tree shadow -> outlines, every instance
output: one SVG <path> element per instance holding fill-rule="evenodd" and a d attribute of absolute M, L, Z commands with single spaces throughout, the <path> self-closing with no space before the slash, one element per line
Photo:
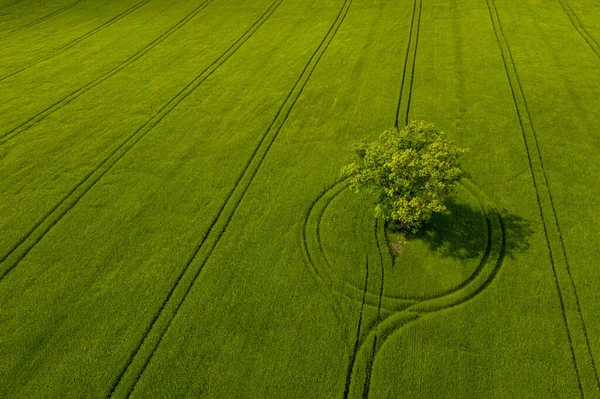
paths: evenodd
<path fill-rule="evenodd" d="M 486 216 L 481 208 L 458 202 L 453 199 L 449 199 L 445 203 L 447 210 L 441 213 L 434 214 L 428 223 L 416 233 L 403 232 L 400 227 L 395 225 L 387 226 L 389 232 L 403 235 L 408 243 L 414 240 L 420 240 L 427 246 L 429 250 L 445 257 L 450 257 L 461 260 L 480 258 L 485 251 L 488 239 L 488 231 Z M 501 215 L 505 228 L 506 242 L 506 255 L 512 257 L 529 249 L 529 238 L 534 232 L 529 221 L 520 216 L 504 211 Z"/>

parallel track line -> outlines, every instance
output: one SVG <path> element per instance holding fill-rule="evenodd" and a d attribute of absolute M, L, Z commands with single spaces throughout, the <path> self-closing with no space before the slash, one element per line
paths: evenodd
<path fill-rule="evenodd" d="M 204 0 L 201 4 L 189 13 L 182 19 L 158 37 L 121 63 L 64 97 L 60 100 L 31 117 L 16 127 L 0 136 L 0 145 L 2 145 L 35 125 L 62 108 L 83 94 L 115 75 L 141 58 L 185 25 L 210 4 L 214 0 Z"/>
<path fill-rule="evenodd" d="M 351 383 L 351 378 L 352 376 L 356 358 L 359 349 L 361 326 L 362 328 L 363 314 L 366 294 L 368 286 L 369 270 L 369 263 L 367 257 L 366 261 L 365 284 L 364 283 L 363 296 L 359 316 L 353 351 L 349 359 L 348 366 L 345 383 L 345 388 L 343 396 L 344 399 L 348 399 L 349 398 Z"/>
<path fill-rule="evenodd" d="M 181 298 L 172 300 L 174 309 L 170 314 L 165 316 L 165 326 L 156 333 L 157 338 L 150 346 L 149 354 L 143 360 L 143 364 L 132 386 L 126 389 L 127 395 L 131 394 L 147 367 L 178 312 L 188 295 L 201 272 L 220 240 L 268 153 L 318 64 L 345 19 L 353 0 L 344 0 L 337 17 L 322 40 L 309 59 L 302 72 L 275 116 L 269 127 L 264 133 L 235 184 L 206 233 L 202 238 L 172 288 L 155 315 L 141 340 L 111 390 L 109 396 L 113 394 L 136 356 L 141 350 L 156 324 L 160 322 L 160 316 L 165 314 L 165 310 L 178 287 L 182 286 L 180 291 L 183 291 Z M 208 248 L 205 255 L 194 271 L 187 272 L 203 248 Z M 191 276 L 191 281 L 182 287 L 186 273 Z M 216 228 L 220 221 L 223 226 Z M 205 244 L 210 240 L 211 244 Z"/>
<path fill-rule="evenodd" d="M 407 124 L 410 110 L 410 104 L 412 96 L 412 91 L 414 83 L 414 74 L 416 63 L 422 8 L 422 0 L 414 0 L 409 34 L 409 38 L 406 51 L 395 118 L 395 127 L 398 128 L 400 123 L 400 113 L 404 113 L 405 124 Z M 376 353 L 378 335 L 376 334 L 373 340 L 373 343 L 366 367 L 366 375 L 363 387 L 362 394 L 363 398 L 367 398 L 369 394 L 372 369 Z M 377 314 L 376 329 L 381 320 L 381 308 L 383 292 L 384 276 L 384 269 L 383 260 L 379 243 L 376 237 L 381 263 L 381 268 L 382 277 Z M 353 373 L 355 356 L 358 349 L 358 339 L 357 341 L 354 355 L 351 359 L 346 380 L 346 388 L 344 394 L 344 399 L 348 398 L 350 392 L 351 378 Z M 405 85 L 408 76 L 409 83 L 407 90 L 408 91 L 405 112 L 402 112 L 403 100 L 405 97 Z M 412 54 L 411 71 L 409 77 L 407 74 L 407 68 Z M 361 309 L 361 320 L 362 318 L 362 307 Z"/>
<path fill-rule="evenodd" d="M 121 13 L 81 36 L 67 43 L 48 54 L 41 57 L 9 73 L 0 76 L 0 82 L 18 74 L 42 62 L 52 58 L 69 49 L 99 32 L 107 28 L 125 17 L 149 2 L 151 0 L 143 0 Z"/>
<path fill-rule="evenodd" d="M 6 4 L 2 6 L 0 6 L 0 11 L 13 6 L 17 5 L 25 0 L 18 0 L 11 3 Z"/>
<path fill-rule="evenodd" d="M 422 7 L 422 0 L 413 0 L 413 7 L 409 37 L 404 63 L 400 88 L 396 112 L 395 123 L 395 127 L 398 128 L 400 123 L 400 116 L 402 104 L 402 100 L 404 96 L 405 83 L 407 76 L 407 68 L 409 64 L 409 60 L 413 41 L 413 33 L 415 22 L 415 20 L 418 20 L 417 25 L 417 32 L 420 27 L 420 22 L 421 8 L 420 6 L 417 14 L 417 1 L 419 1 Z M 416 58 L 416 52 L 417 48 L 415 44 L 414 56 L 412 57 Z M 414 61 L 412 66 L 414 72 Z M 415 35 L 418 36 L 418 31 Z M 407 108 L 407 115 L 408 113 L 408 106 Z M 412 81 L 412 77 L 410 80 Z M 412 82 L 411 85 L 412 88 Z"/>
<path fill-rule="evenodd" d="M 20 31 L 34 26 L 61 13 L 66 11 L 87 0 L 78 0 L 72 3 L 71 3 L 66 6 L 55 11 L 47 15 L 29 23 L 18 28 L 16 28 L 0 36 L 0 39 L 3 39 L 12 35 Z M 17 3 L 13 3 L 13 5 Z"/>
<path fill-rule="evenodd" d="M 379 301 L 377 309 L 377 318 L 375 324 L 372 329 L 377 330 L 378 327 L 382 320 L 381 314 L 382 300 L 384 295 L 385 273 L 384 261 L 378 236 L 379 234 L 378 230 L 379 224 L 379 220 L 376 218 L 374 226 L 375 231 L 374 234 L 381 267 L 381 276 L 379 297 Z M 372 371 L 378 346 L 378 340 L 379 334 L 376 332 L 373 341 L 370 354 L 368 360 L 367 360 L 365 381 L 364 382 L 362 395 L 363 399 L 368 399 L 371 381 Z"/>
<path fill-rule="evenodd" d="M 409 115 L 412 97 L 414 83 L 415 69 L 417 57 L 419 37 L 420 35 L 420 29 L 422 9 L 422 0 L 419 0 L 419 8 L 417 24 L 416 36 L 414 49 L 414 53 L 412 61 L 410 80 L 410 84 L 408 92 L 408 96 L 406 108 L 405 119 L 405 124 L 409 124 Z"/>
<path fill-rule="evenodd" d="M 600 44 L 589 33 L 585 28 L 579 19 L 577 15 L 572 9 L 569 4 L 567 0 L 557 0 L 568 17 L 570 19 L 571 23 L 577 32 L 595 54 L 600 60 Z"/>
<path fill-rule="evenodd" d="M 0 264 L 7 261 L 18 249 L 22 248 L 20 252 L 0 276 L 0 282 L 10 273 L 29 252 L 79 201 L 106 173 L 148 133 L 157 125 L 174 109 L 209 77 L 249 39 L 248 33 L 256 27 L 253 25 L 239 38 L 219 57 L 208 66 L 170 100 L 166 103 L 148 120 L 134 132 L 125 139 L 120 145 L 104 158 L 102 162 L 91 171 L 48 212 L 44 216 L 7 254 L 0 259 Z M 27 243 L 29 237 L 31 242 Z"/>
<path fill-rule="evenodd" d="M 505 36 L 499 15 L 493 0 L 486 0 L 494 32 L 502 58 L 507 79 L 510 87 L 526 150 L 533 184 L 536 194 L 536 198 L 543 227 L 547 247 L 559 300 L 563 322 L 567 333 L 567 338 L 571 352 L 571 357 L 577 380 L 580 396 L 584 397 L 585 393 L 574 343 L 574 329 L 567 314 L 565 302 L 570 295 L 575 303 L 583 337 L 598 391 L 600 391 L 600 381 L 591 346 L 575 283 L 573 278 L 556 211 L 535 129 L 524 92 L 508 42 Z M 550 217 L 553 221 L 565 264 L 565 269 L 571 292 L 561 286 L 557 261 L 553 248 L 549 222 L 544 210 L 544 198 L 550 205 Z M 539 163 L 539 168 L 534 166 L 534 159 Z M 530 139 L 534 145 L 529 144 Z M 531 154 L 535 152 L 537 156 Z"/>

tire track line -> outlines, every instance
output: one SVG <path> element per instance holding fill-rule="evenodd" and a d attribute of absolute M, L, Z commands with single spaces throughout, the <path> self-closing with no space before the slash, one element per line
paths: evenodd
<path fill-rule="evenodd" d="M 501 54 L 507 78 L 509 83 L 527 154 L 532 180 L 536 194 L 537 201 L 554 278 L 555 285 L 557 289 L 562 316 L 571 352 L 571 358 L 574 368 L 581 397 L 585 396 L 584 382 L 581 376 L 581 362 L 588 358 L 590 364 L 585 363 L 584 367 L 590 367 L 589 372 L 593 373 L 597 390 L 600 391 L 600 382 L 588 335 L 587 330 L 575 284 L 572 275 L 549 184 L 543 162 L 536 131 L 534 127 L 522 86 L 510 48 L 504 33 L 499 15 L 493 0 L 486 0 L 494 32 Z M 587 353 L 576 353 L 576 347 L 582 346 L 574 343 L 576 336 L 574 331 L 581 332 Z M 564 271 L 556 265 L 559 261 L 554 252 L 553 248 L 558 240 L 564 262 Z M 579 320 L 569 320 L 567 312 L 567 303 L 574 305 Z M 544 204 L 549 205 L 551 210 L 549 217 L 545 215 Z M 561 284 L 560 279 L 568 280 L 568 289 Z M 551 231 L 552 224 L 548 219 L 553 219 L 555 231 Z"/>
<path fill-rule="evenodd" d="M 569 4 L 566 0 L 556 0 L 560 5 L 569 18 L 573 26 L 578 33 L 600 60 L 600 46 L 598 42 L 589 33 L 585 28 L 579 19 L 577 15 L 572 9 Z"/>
<path fill-rule="evenodd" d="M 332 203 L 345 189 L 345 188 L 336 194 L 328 197 L 325 201 L 322 208 L 317 215 L 316 230 L 316 236 L 320 255 L 321 254 L 325 264 L 328 268 L 330 272 L 333 272 L 333 268 L 331 263 L 328 258 L 323 246 L 321 234 L 321 228 L 322 220 L 323 216 L 328 209 Z"/>
<path fill-rule="evenodd" d="M 502 216 L 494 209 L 494 213 L 498 221 L 500 236 L 500 247 L 498 250 L 498 257 L 495 262 L 493 267 L 480 285 L 474 290 L 463 295 L 452 302 L 444 304 L 444 303 L 435 305 L 435 300 L 431 300 L 433 304 L 420 309 L 414 309 L 420 307 L 419 303 L 408 309 L 419 313 L 420 315 L 424 315 L 446 309 L 454 308 L 467 302 L 474 298 L 483 292 L 486 288 L 490 286 L 497 276 L 499 271 L 506 256 L 506 229 Z M 427 301 L 422 302 L 426 305 Z"/>
<path fill-rule="evenodd" d="M 205 0 L 176 24 L 127 60 L 98 78 L 84 86 L 22 124 L 4 136 L 0 138 L 0 145 L 26 130 L 69 103 L 81 95 L 114 75 L 140 58 L 163 41 L 169 36 L 188 22 L 214 0 Z M 118 152 L 122 149 L 122 147 L 135 137 L 146 125 L 143 125 L 112 152 L 95 168 L 88 173 L 71 191 L 64 196 L 45 214 L 39 219 L 35 223 L 5 254 L 0 257 L 0 265 L 7 261 L 26 241 L 33 237 L 34 243 L 30 248 L 25 249 L 25 253 L 18 256 L 14 264 L 10 265 L 7 270 L 0 270 L 0 283 L 4 278 L 29 251 L 48 231 L 43 232 L 41 237 L 34 237 L 34 235 L 51 216 L 56 213 L 59 209 L 83 184 Z M 170 102 L 175 101 L 177 96 L 187 89 L 188 85 L 179 93 L 159 110 L 153 117 L 154 119 L 169 106 Z M 217 60 L 206 69 L 203 73 L 210 69 Z M 146 124 L 150 123 L 152 119 L 146 122 Z"/>
<path fill-rule="evenodd" d="M 210 226 L 186 264 L 169 293 L 156 313 L 137 346 L 109 391 L 108 397 L 123 391 L 127 396 L 132 393 L 189 293 L 220 240 L 268 153 L 318 64 L 345 19 L 353 0 L 344 0 L 335 20 L 322 40 L 311 56 L 299 77 L 285 99 L 268 128 L 262 136 L 237 180 Z M 137 357 L 142 364 L 138 372 L 130 370 Z M 133 375 L 133 383 L 127 387 L 121 385 L 128 375 Z M 284 0 L 278 0 L 277 7 Z M 196 265 L 191 267 L 195 260 Z"/>
<path fill-rule="evenodd" d="M 385 273 L 384 261 L 378 235 L 379 219 L 375 219 L 374 234 L 381 267 L 381 276 L 379 297 L 379 301 L 377 309 L 377 316 L 375 324 L 372 328 L 375 332 L 370 354 L 367 363 L 365 373 L 366 374 L 362 394 L 363 399 L 368 399 L 369 393 L 373 366 L 378 346 L 378 339 L 379 335 L 377 332 L 378 327 L 382 320 L 381 315 L 382 300 L 384 295 Z"/>
<path fill-rule="evenodd" d="M 60 100 L 31 117 L 16 127 L 0 136 L 0 145 L 3 145 L 10 140 L 32 127 L 71 102 L 80 96 L 118 73 L 138 60 L 172 35 L 185 25 L 210 4 L 214 0 L 204 0 L 181 20 L 164 32 L 158 37 L 121 63 L 101 75 L 78 89 L 72 92 Z"/>
<path fill-rule="evenodd" d="M 333 292 L 328 284 L 326 279 L 321 274 L 316 267 L 309 249 L 307 234 L 309 220 L 314 209 L 323 197 L 337 186 L 339 182 L 336 183 L 324 189 L 309 205 L 302 219 L 301 229 L 302 245 L 302 252 L 305 264 L 316 285 L 322 289 L 324 293 L 328 295 L 328 299 L 332 305 L 331 308 L 337 319 L 340 323 L 346 323 L 342 321 L 343 317 L 341 316 L 344 312 L 340 308 L 340 304 L 334 297 Z"/>
<path fill-rule="evenodd" d="M 361 326 L 362 328 L 363 314 L 366 294 L 368 286 L 369 271 L 369 267 L 368 256 L 366 262 L 365 285 L 364 283 L 363 296 L 359 316 L 355 340 L 355 344 L 351 355 L 349 360 L 345 383 L 345 388 L 343 396 L 344 399 L 348 399 L 350 393 L 351 381 L 352 376 L 357 354 L 359 349 Z"/>
<path fill-rule="evenodd" d="M 378 321 L 368 334 L 358 351 L 367 350 L 366 343 L 373 338 L 373 342 L 367 361 L 362 397 L 368 398 L 370 387 L 370 380 L 372 371 L 377 355 L 385 342 L 393 335 L 408 324 L 424 315 L 455 307 L 466 303 L 482 293 L 496 278 L 506 255 L 506 229 L 501 215 L 494 209 L 493 211 L 498 221 L 500 239 L 498 243 L 498 238 L 492 239 L 492 228 L 488 213 L 481 203 L 488 225 L 488 238 L 489 244 L 481 263 L 489 264 L 489 257 L 492 251 L 492 246 L 499 244 L 498 255 L 493 267 L 482 276 L 483 281 L 474 281 L 477 279 L 481 280 L 480 276 L 469 280 L 469 284 L 463 284 L 444 295 L 420 300 L 403 311 L 395 312 L 386 318 L 381 319 L 378 311 Z M 378 239 L 377 246 L 383 266 L 383 254 L 381 250 L 381 244 Z M 380 289 L 380 296 L 383 297 L 383 289 Z M 472 289 L 468 285 L 472 285 L 476 288 Z M 393 321 L 399 316 L 399 320 Z"/>
<path fill-rule="evenodd" d="M 252 35 L 262 23 L 260 18 L 218 58 L 216 59 L 171 99 L 160 108 L 156 113 L 134 132 L 127 137 L 120 145 L 104 158 L 102 162 L 88 173 L 83 179 L 37 222 L 21 240 L 14 245 L 0 260 L 0 265 L 7 265 L 6 269 L 0 273 L 0 283 L 20 262 L 30 251 L 79 201 L 101 178 L 148 133 L 157 125 L 174 109 L 209 77 L 241 47 Z M 271 6 L 267 12 L 271 10 L 276 1 Z"/>
<path fill-rule="evenodd" d="M 18 0 L 11 3 L 7 4 L 0 6 L 0 11 L 1 11 L 7 8 L 17 5 L 25 0 Z"/>
<path fill-rule="evenodd" d="M 151 0 L 143 0 L 121 13 L 81 36 L 62 46 L 56 49 L 50 53 L 13 71 L 1 76 L 0 77 L 0 82 L 1 82 L 26 70 L 42 62 L 54 57 L 78 44 L 88 38 L 116 23 L 117 22 L 149 2 Z"/>
<path fill-rule="evenodd" d="M 47 15 L 38 19 L 18 28 L 12 30 L 1 36 L 0 35 L 0 39 L 3 39 L 12 35 L 17 32 L 34 26 L 39 24 L 48 19 L 61 13 L 66 11 L 87 0 L 78 0 Z M 18 2 L 10 4 L 13 5 L 18 4 Z"/>
<path fill-rule="evenodd" d="M 414 0 L 413 5 L 413 10 L 411 24 L 409 34 L 409 39 L 406 52 L 398 102 L 395 121 L 395 127 L 398 128 L 400 123 L 400 119 L 401 111 L 404 115 L 404 123 L 408 125 L 408 120 L 412 95 L 412 89 L 414 81 L 414 73 L 416 62 L 421 19 L 422 4 L 422 0 Z M 409 80 L 408 95 L 404 96 L 405 84 L 407 80 Z M 407 76 L 407 68 L 411 61 L 411 69 L 410 76 Z M 407 112 L 402 112 L 403 107 Z M 415 20 L 416 22 L 416 30 L 415 27 Z"/>
<path fill-rule="evenodd" d="M 542 154 L 536 132 L 524 93 L 521 81 L 516 69 L 508 41 L 505 38 L 510 60 L 514 67 L 516 80 L 518 84 L 519 90 L 522 94 L 523 102 L 528 120 L 533 136 L 535 147 L 540 164 L 542 173 L 543 181 L 546 188 L 552 212 L 552 216 L 558 237 L 569 280 L 573 293 L 577 311 L 580 317 L 589 357 L 590 356 L 595 379 L 599 392 L 600 390 L 600 380 L 597 368 L 593 354 L 585 321 L 581 307 L 579 297 L 572 273 L 558 217 L 545 168 L 544 166 Z M 596 49 L 600 50 L 597 42 L 587 32 L 580 22 L 576 15 L 571 9 L 566 0 L 557 0 L 560 4 L 565 3 L 575 19 L 579 24 L 581 28 L 589 37 L 592 42 L 596 45 Z M 499 30 L 504 34 L 498 13 Z M 593 49 L 598 57 L 600 58 L 600 52 Z M 568 15 L 570 13 L 563 7 Z"/>
<path fill-rule="evenodd" d="M 303 216 L 302 227 L 302 247 L 305 260 L 317 282 L 325 289 L 331 291 L 349 300 L 360 304 L 362 296 L 362 287 L 358 287 L 337 277 L 330 262 L 325 254 L 317 236 L 323 215 L 334 200 L 348 188 L 348 180 L 344 179 L 330 186 L 320 193 L 317 198 L 312 201 L 307 211 Z M 386 296 L 385 300 L 391 300 L 395 304 L 386 306 L 382 304 L 381 308 L 390 311 L 402 311 L 415 303 L 414 299 L 395 296 Z M 368 292 L 364 305 L 377 309 L 380 295 Z M 314 241 L 315 250 L 310 248 L 309 235 Z M 309 226 L 314 219 L 314 226 Z"/>
<path fill-rule="evenodd" d="M 308 230 L 311 217 L 316 214 L 315 236 L 319 233 L 322 216 L 332 200 L 344 190 L 347 186 L 347 180 L 341 180 L 326 188 L 312 201 L 303 217 L 302 226 L 302 243 L 303 251 L 307 264 L 310 268 L 316 277 L 319 283 L 330 289 L 327 280 L 330 276 L 324 276 L 316 265 L 316 261 L 311 253 L 308 237 Z M 333 274 L 333 273 L 323 253 L 323 248 L 317 237 L 317 246 L 319 249 L 319 254 L 323 258 L 323 262 L 327 267 L 327 272 Z M 316 206 L 320 206 L 319 210 L 315 211 Z M 324 205 L 320 205 L 323 201 Z"/>
<path fill-rule="evenodd" d="M 360 346 L 359 353 L 366 349 L 366 343 L 374 336 L 375 341 L 372 346 L 369 359 L 367 360 L 367 364 L 371 363 L 371 369 L 374 365 L 378 354 L 387 340 L 407 326 L 420 319 L 424 315 L 456 307 L 464 304 L 473 299 L 483 292 L 496 278 L 506 255 L 506 231 L 504 222 L 500 214 L 494 209 L 493 211 L 498 220 L 499 230 L 501 236 L 498 251 L 498 257 L 494 263 L 493 267 L 480 285 L 479 285 L 472 291 L 467 293 L 448 303 L 436 304 L 436 299 L 422 301 L 404 311 L 394 313 L 383 320 L 372 330 L 367 335 Z M 368 385 L 365 380 L 365 389 L 363 391 L 363 398 L 368 398 L 370 383 L 370 379 Z M 432 302 L 433 306 L 426 307 L 421 309 L 413 308 L 423 304 L 427 305 L 428 302 Z M 370 378 L 370 371 L 367 367 L 367 373 L 365 378 Z"/>

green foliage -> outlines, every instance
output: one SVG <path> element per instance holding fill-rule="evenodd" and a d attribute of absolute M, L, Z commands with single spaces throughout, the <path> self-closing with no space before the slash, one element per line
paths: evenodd
<path fill-rule="evenodd" d="M 492 23 L 484 1 L 424 1 L 422 9 L 401 2 L 353 0 L 346 18 L 338 12 L 345 1 L 283 1 L 263 25 L 253 25 L 271 6 L 272 0 L 86 1 L 41 21 L 77 0 L 28 1 L 0 0 L 0 137 L 19 127 L 13 139 L 0 145 L 0 274 L 12 269 L 0 283 L 0 398 L 58 398 L 105 397 L 127 364 L 131 363 L 113 397 L 122 398 L 135 383 L 131 398 L 172 397 L 342 397 L 347 382 L 353 397 L 386 398 L 462 398 L 593 397 L 598 392 L 594 365 L 600 361 L 600 272 L 600 214 L 598 210 L 600 163 L 599 58 L 570 24 L 560 3 L 496 0 L 503 29 Z M 374 226 L 371 192 L 325 192 L 347 161 L 349 143 L 381 133 L 398 113 L 463 130 L 459 143 L 477 154 L 461 161 L 482 194 L 471 198 L 462 186 L 405 247 L 394 263 L 386 251 L 383 225 Z M 466 284 L 458 295 L 466 301 L 446 311 L 424 312 L 408 325 L 394 311 L 401 298 L 437 296 Z M 591 0 L 569 0 L 582 25 L 600 41 L 600 11 Z M 485 264 L 479 268 L 488 241 L 485 196 L 502 212 L 502 221 L 489 211 L 492 245 Z M 511 249 L 528 236 L 522 222 L 528 220 L 533 231 L 526 251 Z M 205 81 L 186 97 L 190 82 L 213 71 Z M 246 42 L 238 40 L 249 28 L 259 27 Z M 358 349 L 351 375 L 347 376 L 353 349 Z M 545 228 L 555 257 L 550 260 Z M 1 258 L 22 241 L 9 259 Z M 561 309 L 557 282 L 566 306 Z"/>
<path fill-rule="evenodd" d="M 351 186 L 357 191 L 364 188 L 372 191 L 376 196 L 376 215 L 390 222 L 397 222 L 405 229 L 415 232 L 436 212 L 443 212 L 446 208 L 443 203 L 444 198 L 452 192 L 455 183 L 465 175 L 459 164 L 459 158 L 466 150 L 447 139 L 444 133 L 431 124 L 421 121 L 411 123 L 401 130 L 394 128 L 384 131 L 378 140 L 372 143 L 360 142 L 355 147 L 356 160 L 342 169 L 342 174 L 350 178 Z"/>

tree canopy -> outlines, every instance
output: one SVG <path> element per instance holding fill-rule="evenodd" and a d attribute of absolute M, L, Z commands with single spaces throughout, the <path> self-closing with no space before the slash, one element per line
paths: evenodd
<path fill-rule="evenodd" d="M 376 195 L 375 214 L 388 222 L 398 222 L 404 229 L 415 232 L 430 219 L 434 212 L 443 212 L 446 208 L 442 202 L 453 190 L 454 186 L 465 174 L 459 163 L 459 157 L 468 150 L 458 146 L 432 124 L 421 121 L 414 121 L 400 130 L 394 128 L 384 131 L 377 141 L 370 143 L 362 142 L 355 145 L 355 160 L 342 169 L 342 175 L 349 178 L 351 187 L 358 191 L 366 188 Z"/>

